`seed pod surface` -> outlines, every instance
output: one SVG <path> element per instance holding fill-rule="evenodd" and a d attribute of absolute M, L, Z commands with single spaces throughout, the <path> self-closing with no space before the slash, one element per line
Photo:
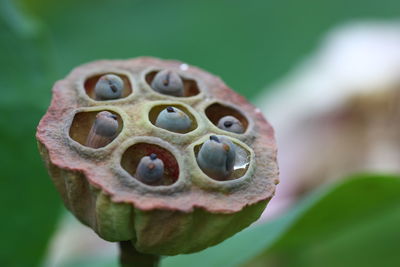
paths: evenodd
<path fill-rule="evenodd" d="M 94 229 L 99 236 L 108 241 L 123 241 L 130 240 L 138 251 L 151 254 L 170 255 L 195 252 L 219 243 L 257 220 L 274 193 L 278 178 L 278 169 L 276 161 L 276 147 L 272 128 L 259 111 L 242 97 L 230 89 L 217 77 L 201 69 L 176 61 L 168 61 L 147 57 L 127 60 L 99 61 L 86 64 L 76 68 L 66 78 L 54 84 L 52 104 L 39 124 L 36 135 L 40 151 L 51 177 L 67 208 L 83 223 Z M 95 101 L 88 96 L 83 84 L 94 77 L 102 77 L 98 74 L 122 73 L 128 82 L 134 86 L 134 93 L 119 101 Z M 163 94 L 155 94 L 152 85 L 156 71 L 171 70 L 180 77 L 185 94 L 173 99 Z M 164 130 L 156 125 L 157 115 L 170 106 L 180 108 L 191 119 L 190 129 L 179 133 Z M 241 134 L 216 127 L 220 119 L 226 116 L 239 118 L 245 130 Z M 221 168 L 210 161 L 211 155 L 207 147 L 216 137 L 221 144 L 215 143 L 217 151 L 224 152 L 216 158 L 225 165 Z M 112 141 L 103 146 L 87 145 L 93 133 L 108 137 L 112 134 Z M 117 117 L 115 121 L 102 120 L 97 122 L 95 130 L 96 116 L 106 111 Z"/>

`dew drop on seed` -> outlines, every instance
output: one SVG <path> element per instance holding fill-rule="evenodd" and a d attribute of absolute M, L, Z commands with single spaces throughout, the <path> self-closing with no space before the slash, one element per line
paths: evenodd
<path fill-rule="evenodd" d="M 245 169 L 248 167 L 250 160 L 250 156 L 246 151 L 246 150 L 241 147 L 237 145 L 236 148 L 236 157 L 234 166 L 234 170 Z"/>

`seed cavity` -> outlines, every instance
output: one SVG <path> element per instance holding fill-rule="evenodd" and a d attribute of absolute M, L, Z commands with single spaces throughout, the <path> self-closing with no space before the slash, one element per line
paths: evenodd
<path fill-rule="evenodd" d="M 102 76 L 101 76 L 97 82 L 94 89 L 95 93 L 95 99 L 98 100 L 111 100 L 121 98 L 123 89 L 124 87 L 124 83 L 122 79 L 118 76 L 113 74 L 107 74 Z"/>
<path fill-rule="evenodd" d="M 200 92 L 199 86 L 195 80 L 187 78 L 181 76 L 176 72 L 172 70 L 163 70 L 159 71 L 153 71 L 149 72 L 145 75 L 145 79 L 149 86 L 155 91 L 159 93 L 176 97 L 191 97 L 199 94 Z"/>
<path fill-rule="evenodd" d="M 182 97 L 184 94 L 184 85 L 182 80 L 180 76 L 175 72 L 171 70 L 164 70 L 159 72 L 155 75 L 155 76 L 151 84 L 151 87 L 156 91 L 162 94 L 179 97 Z"/>
<path fill-rule="evenodd" d="M 227 137 L 211 135 L 209 140 L 206 141 L 201 147 L 198 153 L 197 157 L 197 161 L 199 166 L 205 174 L 217 180 L 224 180 L 228 179 L 231 175 L 233 171 L 236 158 L 236 147 Z"/>
<path fill-rule="evenodd" d="M 240 134 L 244 132 L 244 128 L 241 122 L 236 118 L 232 116 L 224 116 L 219 120 L 217 125 L 220 129 L 231 132 Z"/>
<path fill-rule="evenodd" d="M 144 183 L 149 184 L 159 183 L 163 178 L 164 176 L 164 164 L 162 160 L 157 158 L 157 154 L 153 153 L 148 156 L 143 157 L 140 161 L 137 167 L 135 176 L 136 178 Z"/>
<path fill-rule="evenodd" d="M 166 186 L 174 184 L 178 180 L 179 174 L 179 165 L 177 160 L 173 154 L 168 149 L 151 143 L 141 143 L 136 143 L 127 148 L 123 154 L 120 163 L 122 168 L 129 174 L 132 179 L 151 186 Z M 133 183 L 129 186 L 137 186 L 137 183 Z"/>
<path fill-rule="evenodd" d="M 98 148 L 103 147 L 112 142 L 116 136 L 118 131 L 119 125 L 117 118 L 117 116 L 107 111 L 102 111 L 97 114 L 86 141 L 86 146 L 94 148 Z"/>
<path fill-rule="evenodd" d="M 159 113 L 155 122 L 156 126 L 173 132 L 180 133 L 185 133 L 189 131 L 192 126 L 192 121 L 188 115 L 180 109 L 169 106 L 163 110 Z"/>
<path fill-rule="evenodd" d="M 205 109 L 205 113 L 208 119 L 216 126 L 222 130 L 229 132 L 238 134 L 242 134 L 246 132 L 249 123 L 245 115 L 233 105 L 216 102 L 210 105 Z"/>

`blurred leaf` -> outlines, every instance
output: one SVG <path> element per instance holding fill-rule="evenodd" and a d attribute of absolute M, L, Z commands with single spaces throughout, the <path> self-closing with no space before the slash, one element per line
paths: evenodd
<path fill-rule="evenodd" d="M 22 108 L 27 105 L 39 107 L 44 111 L 50 100 L 50 90 L 55 80 L 57 71 L 54 67 L 54 63 L 51 54 L 51 45 L 47 33 L 44 28 L 39 26 L 41 23 L 28 16 L 20 10 L 17 4 L 13 3 L 18 1 L 0 0 L 0 53 L 2 65 L 0 67 L 0 87 L 2 95 L 0 99 L 0 108 Z"/>
<path fill-rule="evenodd" d="M 400 235 L 398 228 L 400 221 L 400 177 L 380 176 L 365 175 L 319 190 L 300 202 L 294 209 L 284 216 L 274 221 L 247 229 L 219 245 L 195 254 L 166 258 L 163 262 L 162 267 L 175 266 L 236 266 L 246 264 L 246 266 L 391 266 L 400 260 L 397 250 L 397 245 Z"/>
<path fill-rule="evenodd" d="M 311 267 L 324 266 L 328 267 L 343 266 L 355 267 L 360 266 L 398 266 L 400 259 L 398 252 L 398 242 L 400 238 L 400 177 L 367 177 L 348 181 L 336 187 L 306 211 L 271 248 L 248 264 L 248 266 L 304 266 Z"/>
<path fill-rule="evenodd" d="M 54 230 L 59 213 L 60 201 L 52 184 L 44 168 L 38 153 L 34 136 L 36 123 L 42 114 L 41 110 L 29 107 L 22 109 L 0 109 L 0 137 L 2 141 L 0 145 L 0 154 L 1 182 L 2 194 L 0 194 L 0 210 L 2 210 L 2 219 L 0 223 L 0 230 L 3 241 L 0 246 L 0 266 L 35 266 L 40 263 L 47 247 L 47 243 Z M 13 124 L 16 120 L 19 124 Z"/>
<path fill-rule="evenodd" d="M 286 73 L 307 54 L 314 50 L 323 34 L 339 23 L 343 23 L 357 19 L 397 18 L 400 2 L 396 0 L 355 0 L 351 1 L 345 0 L 328 1 L 314 0 L 299 1 L 291 0 L 282 1 L 228 0 L 217 1 L 213 0 L 191 1 L 168 0 L 144 1 L 121 0 L 117 1 L 103 0 L 80 1 L 76 0 L 54 1 L 45 0 L 37 1 L 25 0 L 46 23 L 52 34 L 55 47 L 55 58 L 59 68 L 64 75 L 76 66 L 85 62 L 105 58 L 130 58 L 144 55 L 178 59 L 203 68 L 218 75 L 240 93 L 250 98 L 255 96 L 260 90 Z"/>
<path fill-rule="evenodd" d="M 0 246 L 0 266 L 35 266 L 40 263 L 47 247 L 48 242 L 54 230 L 59 211 L 60 201 L 50 181 L 39 156 L 35 139 L 36 126 L 49 100 L 49 90 L 52 82 L 49 78 L 49 67 L 48 62 L 43 53 L 46 47 L 45 35 L 37 28 L 30 28 L 31 23 L 12 1 L 4 1 L 0 2 L 0 49 L 1 53 L 0 86 L 1 91 L 0 106 L 0 185 L 2 189 L 0 196 L 0 209 L 2 213 L 2 219 L 0 223 L 0 233 L 3 241 Z"/>

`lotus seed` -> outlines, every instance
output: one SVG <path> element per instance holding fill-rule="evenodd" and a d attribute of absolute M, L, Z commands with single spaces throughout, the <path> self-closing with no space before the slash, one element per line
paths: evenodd
<path fill-rule="evenodd" d="M 164 173 L 164 164 L 162 160 L 158 158 L 156 154 L 154 153 L 153 153 L 148 156 L 141 158 L 136 170 L 136 178 L 143 182 L 147 184 L 153 184 L 162 180 Z"/>
<path fill-rule="evenodd" d="M 98 113 L 91 129 L 87 138 L 86 144 L 88 147 L 97 148 L 105 146 L 111 142 L 116 136 L 119 125 L 118 121 L 117 116 L 107 111 L 103 111 Z"/>
<path fill-rule="evenodd" d="M 244 132 L 244 128 L 241 122 L 236 118 L 232 116 L 224 116 L 219 120 L 217 125 L 220 129 L 231 132 L 240 134 Z"/>
<path fill-rule="evenodd" d="M 187 114 L 179 109 L 174 107 L 168 106 L 168 107 L 161 111 L 158 116 L 155 123 L 156 126 L 173 132 L 182 133 L 188 132 L 192 125 L 192 121 Z"/>
<path fill-rule="evenodd" d="M 100 77 L 95 86 L 95 96 L 96 100 L 109 100 L 121 98 L 124 85 L 123 81 L 119 76 L 111 74 L 107 74 Z"/>
<path fill-rule="evenodd" d="M 156 91 L 162 94 L 180 97 L 183 96 L 184 90 L 183 82 L 180 76 L 175 72 L 171 70 L 165 70 L 158 72 L 154 78 L 151 84 L 151 87 Z"/>
<path fill-rule="evenodd" d="M 209 176 L 213 178 L 221 180 L 229 177 L 233 171 L 233 169 L 236 157 L 236 148 L 234 144 L 227 138 L 222 136 L 211 135 L 209 140 L 206 141 L 201 147 L 197 157 L 197 161 L 201 169 Z"/>

